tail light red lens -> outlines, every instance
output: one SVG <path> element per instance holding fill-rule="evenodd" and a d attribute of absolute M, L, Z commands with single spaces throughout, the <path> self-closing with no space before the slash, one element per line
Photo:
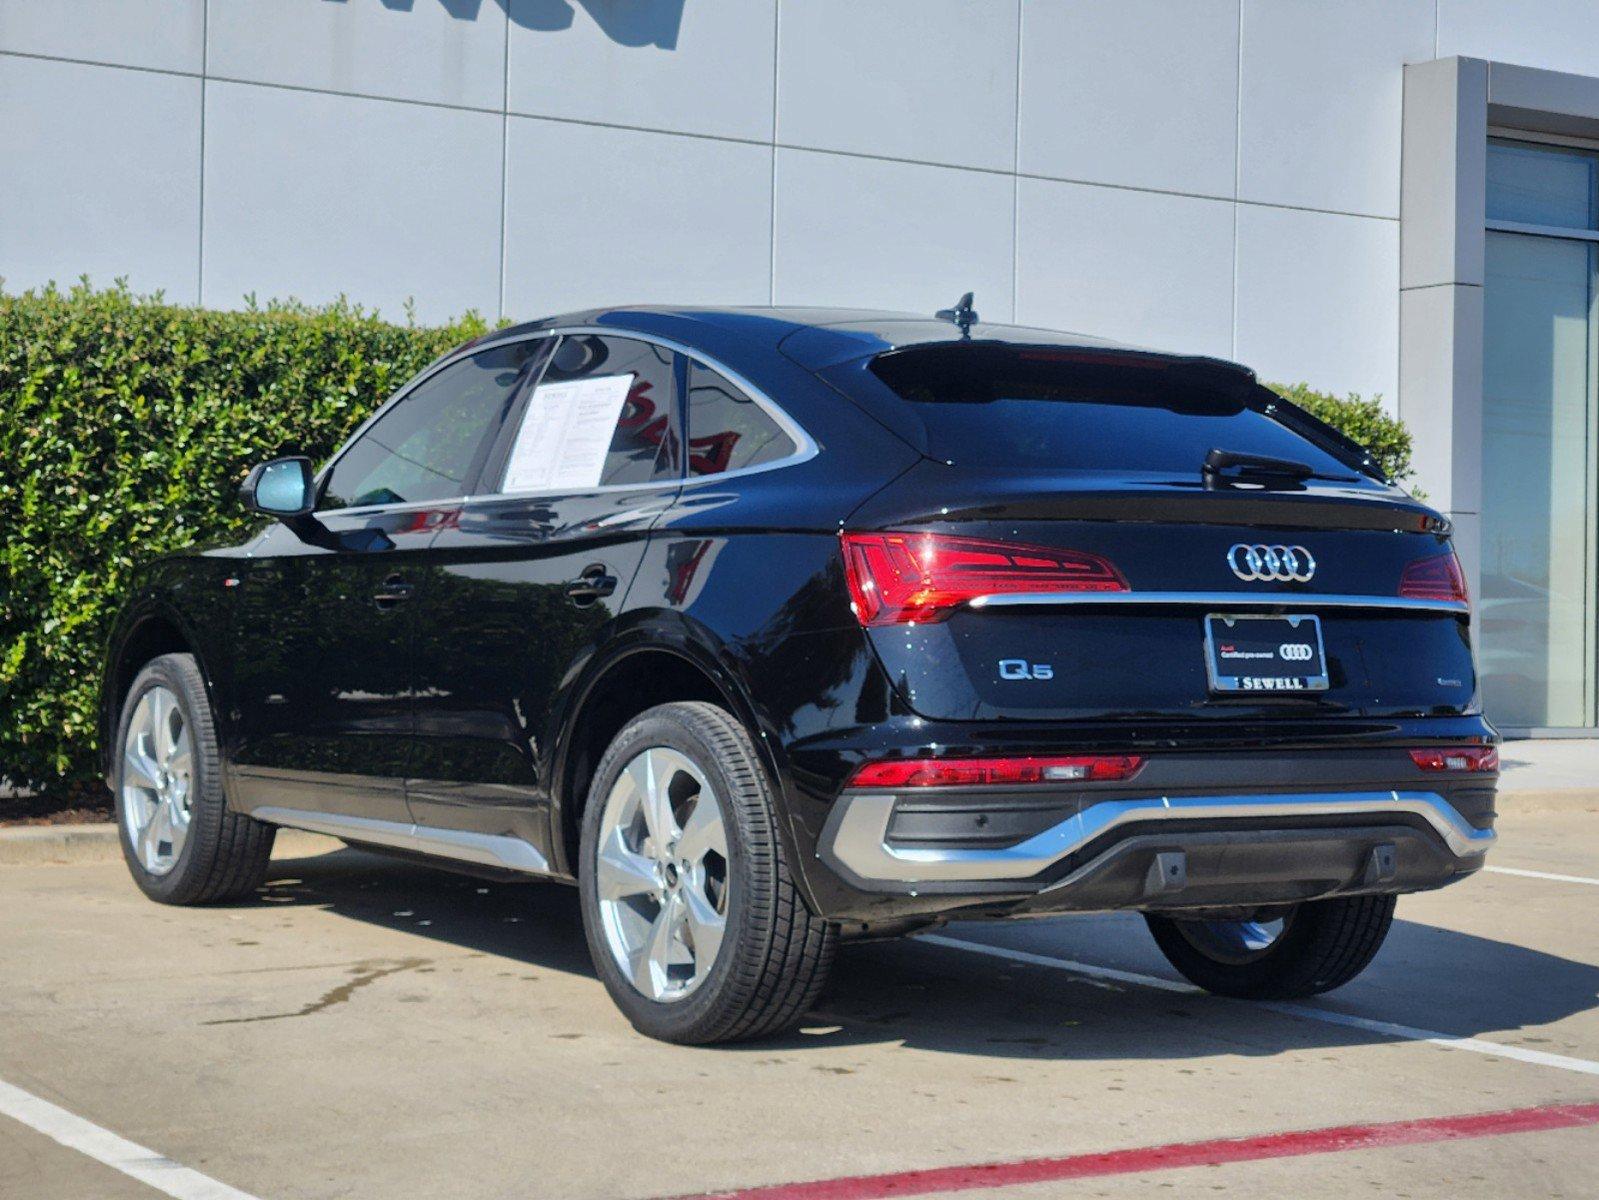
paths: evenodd
<path fill-rule="evenodd" d="M 1456 748 L 1431 748 L 1410 750 L 1410 757 L 1421 770 L 1445 772 L 1491 772 L 1499 770 L 1499 759 L 1496 747 L 1460 747 Z"/>
<path fill-rule="evenodd" d="M 1074 756 L 949 759 L 902 759 L 863 764 L 853 775 L 848 786 L 853 788 L 974 787 L 1113 781 L 1129 779 L 1142 767 L 1143 758 L 1135 755 L 1078 755 Z"/>
<path fill-rule="evenodd" d="M 939 621 L 956 608 L 984 596 L 1001 594 L 1129 591 L 1126 581 L 1110 562 L 1094 554 L 928 533 L 843 533 L 842 538 L 846 574 L 856 615 L 863 625 L 874 626 Z"/>
<path fill-rule="evenodd" d="M 1432 556 L 1414 561 L 1403 569 L 1398 595 L 1406 598 L 1449 601 L 1468 603 L 1466 584 L 1457 558 L 1452 551 L 1441 555 Z"/>

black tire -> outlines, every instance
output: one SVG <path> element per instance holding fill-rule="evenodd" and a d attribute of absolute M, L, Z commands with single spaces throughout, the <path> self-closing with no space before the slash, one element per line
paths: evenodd
<path fill-rule="evenodd" d="M 1366 969 L 1389 933 L 1395 908 L 1394 895 L 1370 895 L 1302 903 L 1289 912 L 1284 929 L 1270 946 L 1241 961 L 1224 961 L 1203 948 L 1204 939 L 1190 935 L 1199 922 L 1186 922 L 1164 916 L 1145 914 L 1151 933 L 1170 963 L 1188 980 L 1212 993 L 1244 999 L 1294 999 L 1319 994 L 1344 985 Z"/>
<path fill-rule="evenodd" d="M 836 929 L 812 915 L 796 888 L 776 826 L 772 786 L 746 731 L 724 710 L 707 702 L 682 702 L 653 707 L 627 724 L 612 742 L 596 768 L 583 819 L 579 879 L 585 933 L 597 972 L 617 1005 L 641 1034 L 686 1045 L 750 1040 L 775 1035 L 793 1026 L 813 1005 L 826 980 L 835 949 Z M 692 762 L 721 797 L 728 849 L 726 929 L 713 967 L 695 991 L 673 1002 L 656 1001 L 636 988 L 618 966 L 607 943 L 599 907 L 595 864 L 604 804 L 623 769 L 640 753 L 655 746 L 676 750 Z"/>
<path fill-rule="evenodd" d="M 147 663 L 135 679 L 124 702 L 111 761 L 111 776 L 119 834 L 125 859 L 137 885 L 151 900 L 174 905 L 195 905 L 236 900 L 254 892 L 264 882 L 276 828 L 228 810 L 224 796 L 218 740 L 202 674 L 193 655 L 168 653 Z M 188 835 L 170 870 L 158 875 L 145 869 L 133 844 L 122 783 L 124 753 L 130 720 L 144 694 L 159 685 L 175 695 L 192 742 L 192 776 L 190 781 Z"/>

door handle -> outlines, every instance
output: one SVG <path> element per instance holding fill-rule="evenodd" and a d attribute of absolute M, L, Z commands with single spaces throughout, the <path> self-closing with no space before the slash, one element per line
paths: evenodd
<path fill-rule="evenodd" d="M 414 591 L 414 586 L 397 573 L 386 578 L 371 598 L 380 609 L 389 607 L 409 599 Z"/>
<path fill-rule="evenodd" d="M 587 568 L 579 577 L 566 586 L 566 596 L 579 606 L 585 606 L 614 593 L 618 583 L 617 577 L 608 573 L 604 565 L 596 564 Z"/>

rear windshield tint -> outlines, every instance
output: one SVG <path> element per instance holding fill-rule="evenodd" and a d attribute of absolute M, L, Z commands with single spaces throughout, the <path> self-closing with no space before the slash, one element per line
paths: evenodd
<path fill-rule="evenodd" d="M 1357 454 L 1340 450 L 1310 426 L 1307 418 L 1231 369 L 1132 355 L 1093 356 L 1055 350 L 958 344 L 882 355 L 870 369 L 914 410 L 926 430 L 928 454 L 963 465 L 1003 468 L 1131 471 L 1197 477 L 1208 453 L 1216 449 L 1304 463 L 1320 478 L 1358 479 Z"/>

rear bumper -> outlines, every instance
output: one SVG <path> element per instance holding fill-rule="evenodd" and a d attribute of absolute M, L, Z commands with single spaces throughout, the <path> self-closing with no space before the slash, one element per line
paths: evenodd
<path fill-rule="evenodd" d="M 927 915 L 969 908 L 985 912 L 1127 909 L 1153 910 L 1274 904 L 1361 893 L 1414 891 L 1438 887 L 1477 870 L 1496 835 L 1479 811 L 1475 824 L 1438 791 L 1392 789 L 1084 798 L 1075 812 L 1020 840 L 998 845 L 958 834 L 973 810 L 963 806 L 929 821 L 920 797 L 872 792 L 845 792 L 823 828 L 818 849 L 822 861 L 859 893 L 915 898 L 912 906 Z"/>

